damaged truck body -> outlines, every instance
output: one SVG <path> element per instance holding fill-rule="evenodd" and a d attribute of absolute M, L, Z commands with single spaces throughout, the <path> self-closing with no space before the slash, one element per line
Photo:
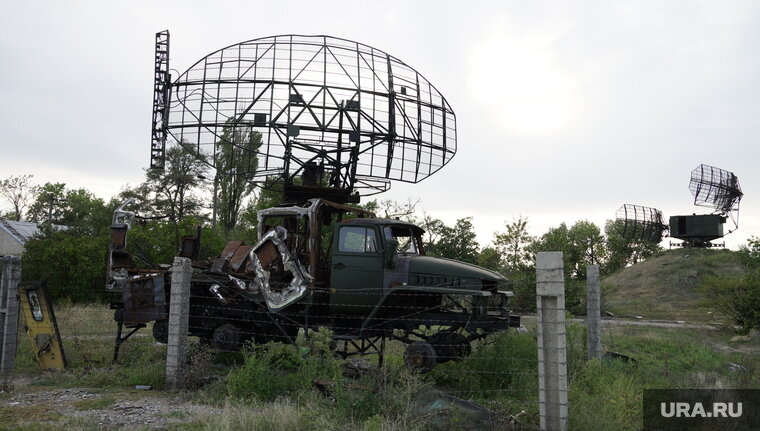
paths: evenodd
<path fill-rule="evenodd" d="M 409 366 L 428 372 L 437 363 L 458 359 L 470 353 L 472 341 L 519 325 L 519 317 L 511 315 L 506 305 L 510 295 L 507 279 L 497 273 L 471 264 L 426 255 L 420 227 L 400 220 L 376 218 L 371 212 L 318 198 L 258 211 L 258 242 L 252 245 L 230 241 L 218 257 L 203 261 L 197 260 L 201 234 L 184 237 L 178 255 L 192 259 L 189 335 L 200 337 L 218 350 L 237 351 L 248 341 L 259 344 L 271 341 L 294 342 L 299 330 L 307 332 L 323 327 L 331 330 L 337 354 L 344 356 L 378 353 L 381 361 L 386 340 L 397 340 L 406 344 L 405 360 Z M 114 293 L 112 305 L 119 328 L 116 343 L 115 359 L 120 344 L 138 329 L 153 321 L 154 338 L 166 342 L 171 273 L 168 265 L 137 265 L 138 257 L 127 251 L 127 234 L 134 214 L 126 209 L 132 203 L 128 201 L 115 211 L 109 255 L 108 291 Z M 129 335 L 122 337 L 122 327 L 133 328 Z"/>

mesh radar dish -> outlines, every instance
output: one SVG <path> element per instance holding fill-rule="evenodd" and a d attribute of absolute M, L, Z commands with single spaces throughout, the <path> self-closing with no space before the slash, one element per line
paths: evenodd
<path fill-rule="evenodd" d="M 739 204 L 743 196 L 738 179 L 733 173 L 719 168 L 703 164 L 692 170 L 689 188 L 694 197 L 694 205 L 701 206 L 711 207 L 720 214 L 731 218 L 737 228 L 738 226 L 738 218 Z"/>
<path fill-rule="evenodd" d="M 625 204 L 616 211 L 616 223 L 622 227 L 622 237 L 635 241 L 659 243 L 668 227 L 664 224 L 662 212 L 654 208 L 629 204 Z"/>
<path fill-rule="evenodd" d="M 220 49 L 202 58 L 172 81 L 164 71 L 168 69 L 168 32 L 157 33 L 153 137 L 151 166 L 162 168 L 166 145 L 179 145 L 213 167 L 219 175 L 239 175 L 254 183 L 284 183 L 286 195 L 308 197 L 320 191 L 331 190 L 333 200 L 358 201 L 359 195 L 370 195 L 388 190 L 391 180 L 415 183 L 427 178 L 449 162 L 456 152 L 456 120 L 454 112 L 442 94 L 417 71 L 400 60 L 378 49 L 353 41 L 327 36 L 282 35 L 250 40 Z"/>

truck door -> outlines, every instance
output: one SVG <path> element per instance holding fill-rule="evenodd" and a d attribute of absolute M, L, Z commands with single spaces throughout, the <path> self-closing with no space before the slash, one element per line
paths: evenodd
<path fill-rule="evenodd" d="M 334 238 L 333 252 L 331 268 L 331 284 L 330 307 L 332 312 L 347 314 L 368 314 L 378 302 L 382 295 L 383 265 L 383 255 L 380 249 L 380 238 L 379 233 L 374 226 L 339 226 Z"/>

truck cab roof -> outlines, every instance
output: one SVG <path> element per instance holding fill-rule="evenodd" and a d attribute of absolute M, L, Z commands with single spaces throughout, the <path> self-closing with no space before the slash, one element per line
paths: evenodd
<path fill-rule="evenodd" d="M 412 223 L 396 219 L 378 218 L 356 218 L 342 221 L 338 224 L 355 225 L 363 225 L 386 226 L 384 225 L 393 226 L 400 226 L 407 227 L 413 230 L 415 234 L 420 234 L 424 233 L 424 230 L 418 226 Z"/>

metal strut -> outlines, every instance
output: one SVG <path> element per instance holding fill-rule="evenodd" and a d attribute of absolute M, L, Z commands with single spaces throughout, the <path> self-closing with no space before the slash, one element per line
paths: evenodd
<path fill-rule="evenodd" d="M 123 337 L 121 336 L 124 324 L 123 325 L 123 321 L 118 321 L 117 326 L 117 332 L 114 349 L 114 355 L 111 363 L 115 363 L 118 361 L 118 357 L 121 345 L 141 328 L 144 328 L 148 325 L 141 323 L 134 327 L 127 335 Z"/>

